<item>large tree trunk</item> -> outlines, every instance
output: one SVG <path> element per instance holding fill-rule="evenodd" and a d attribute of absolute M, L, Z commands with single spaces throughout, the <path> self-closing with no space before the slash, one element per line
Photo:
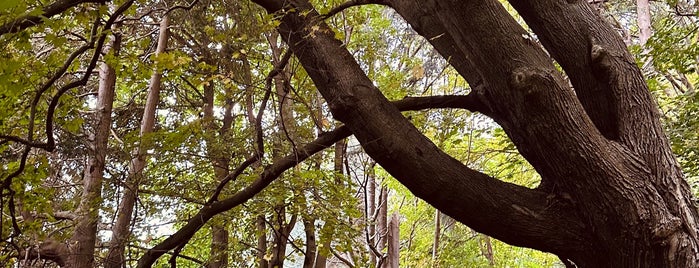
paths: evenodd
<path fill-rule="evenodd" d="M 133 158 L 129 169 L 129 173 L 125 181 L 123 196 L 119 206 L 117 220 L 112 229 L 112 237 L 109 245 L 109 249 L 105 264 L 105 268 L 116 268 L 123 267 L 125 262 L 124 254 L 126 243 L 130 235 L 129 227 L 132 219 L 133 210 L 138 194 L 138 189 L 146 162 L 145 148 L 142 148 L 144 144 L 139 144 L 132 154 Z M 149 85 L 149 90 L 141 123 L 140 136 L 142 140 L 145 136 L 153 131 L 155 123 L 155 117 L 160 91 L 162 74 L 157 71 L 153 72 Z M 167 46 L 169 20 L 167 14 L 161 19 L 159 37 L 155 55 L 164 53 Z"/>
<path fill-rule="evenodd" d="M 115 94 L 116 73 L 114 68 L 106 63 L 102 63 L 99 73 L 99 83 L 96 110 L 97 122 L 92 143 L 92 151 L 88 161 L 89 163 L 84 172 L 83 183 L 83 193 L 76 213 L 75 228 L 69 244 L 70 254 L 67 261 L 68 267 L 83 267 L 90 268 L 94 266 L 94 255 L 101 200 L 101 190 L 109 137 L 111 128 L 113 103 Z M 122 38 L 117 33 L 105 50 L 118 54 Z"/>
<path fill-rule="evenodd" d="M 499 123 L 520 151 L 542 177 L 541 188 L 531 189 L 506 183 L 469 168 L 437 148 L 392 106 L 368 78 L 349 52 L 306 1 L 255 0 L 270 12 L 282 11 L 279 30 L 326 100 L 334 117 L 345 123 L 369 155 L 417 196 L 449 215 L 478 231 L 514 245 L 534 248 L 556 254 L 567 264 L 583 267 L 698 267 L 697 212 L 687 185 L 672 154 L 659 122 L 658 112 L 642 76 L 618 35 L 583 1 L 553 1 L 515 0 L 510 1 L 538 36 L 550 54 L 544 52 L 497 0 L 465 1 L 426 1 L 410 0 L 388 1 L 412 26 L 438 49 L 471 84 L 473 92 L 470 96 L 479 100 L 470 110 L 483 113 Z M 549 55 L 558 62 L 569 77 L 573 90 L 555 67 Z"/>

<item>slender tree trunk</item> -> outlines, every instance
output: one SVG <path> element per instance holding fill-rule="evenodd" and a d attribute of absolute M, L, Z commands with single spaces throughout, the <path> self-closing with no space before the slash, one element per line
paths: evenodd
<path fill-rule="evenodd" d="M 292 147 L 296 147 L 295 141 L 296 139 L 296 127 L 290 93 L 291 91 L 289 78 L 291 74 L 288 68 L 284 67 L 282 71 L 273 78 L 275 87 L 276 93 L 279 98 L 279 117 L 277 123 L 280 130 L 277 134 L 280 138 L 274 143 L 273 152 L 273 158 L 277 159 L 282 148 L 282 140 L 289 142 Z M 272 247 L 272 258 L 269 263 L 272 268 L 279 267 L 283 267 L 286 255 L 286 250 L 290 233 L 296 223 L 297 215 L 292 215 L 288 223 L 286 221 L 286 204 L 277 204 L 275 207 L 277 224 L 274 236 L 274 243 Z M 267 38 L 269 42 L 272 50 L 274 66 L 281 62 L 282 50 L 278 43 L 278 34 L 274 33 Z M 296 150 L 296 148 L 291 149 Z"/>
<path fill-rule="evenodd" d="M 334 153 L 333 162 L 334 172 L 340 176 L 344 173 L 343 166 L 345 156 L 346 152 L 346 140 L 344 139 L 335 143 L 334 148 Z M 328 256 L 325 255 L 318 252 L 315 262 L 316 268 L 324 268 L 327 266 Z M 328 249 L 332 246 L 331 240 L 327 240 L 322 243 L 323 248 Z M 343 182 L 337 176 L 334 183 L 340 184 Z M 325 225 L 323 228 L 327 228 Z"/>
<path fill-rule="evenodd" d="M 491 240 L 489 236 L 483 234 L 479 234 L 482 238 L 481 242 L 480 240 L 481 251 L 482 253 L 486 258 L 491 266 L 494 266 L 495 264 L 494 256 L 492 246 Z"/>
<path fill-rule="evenodd" d="M 266 226 L 266 222 L 265 217 L 261 215 L 256 218 L 257 238 L 258 239 L 257 244 L 257 252 L 258 268 L 266 268 L 270 267 L 269 262 L 266 258 L 267 251 L 268 245 L 267 247 Z"/>
<path fill-rule="evenodd" d="M 122 199 L 119 206 L 117 220 L 112 229 L 112 237 L 109 245 L 109 249 L 105 263 L 105 268 L 115 268 L 124 267 L 125 263 L 124 252 L 130 233 L 129 227 L 131 222 L 134 207 L 138 194 L 138 189 L 141 179 L 143 170 L 146 164 L 146 150 L 144 147 L 144 137 L 154 130 L 156 110 L 159 98 L 162 74 L 155 70 L 150 79 L 148 95 L 146 102 L 140 130 L 141 143 L 136 147 L 132 153 L 132 159 L 128 175 L 124 183 L 124 190 Z M 161 19 L 159 37 L 155 55 L 164 53 L 167 46 L 169 20 L 167 14 Z"/>
<path fill-rule="evenodd" d="M 285 207 L 277 207 L 278 214 L 277 223 L 278 229 L 274 233 L 274 243 L 272 247 L 272 257 L 270 261 L 270 268 L 283 268 L 286 256 L 286 252 L 289 236 L 291 231 L 296 223 L 297 216 L 293 215 L 290 220 L 286 223 L 285 216 Z"/>
<path fill-rule="evenodd" d="M 381 186 L 380 190 L 379 205 L 377 220 L 377 249 L 378 251 L 383 253 L 385 248 L 387 247 L 388 221 L 388 191 L 385 186 Z"/>
<path fill-rule="evenodd" d="M 70 253 L 68 260 L 68 267 L 79 268 L 83 267 L 88 268 L 95 266 L 94 257 L 98 221 L 101 202 L 101 189 L 112 119 L 112 109 L 115 93 L 116 72 L 114 68 L 106 63 L 102 63 L 99 75 L 99 84 L 96 108 L 97 122 L 92 143 L 92 153 L 88 158 L 88 165 L 85 169 L 83 179 L 83 193 L 77 210 L 76 226 L 69 245 Z M 112 37 L 111 48 L 107 46 L 106 50 L 118 55 L 121 38 L 118 34 Z"/>
<path fill-rule="evenodd" d="M 639 30 L 639 42 L 641 46 L 644 46 L 652 34 L 651 16 L 649 0 L 636 0 L 637 8 L 637 18 Z"/>
<path fill-rule="evenodd" d="M 433 243 L 432 256 L 433 266 L 437 266 L 439 254 L 439 247 L 441 232 L 441 218 L 439 210 L 435 209 L 435 213 L 434 222 L 435 225 Z"/>
<path fill-rule="evenodd" d="M 387 237 L 388 247 L 386 263 L 385 267 L 390 268 L 398 268 L 400 259 L 399 255 L 400 251 L 399 220 L 399 216 L 397 212 L 394 212 L 391 217 L 388 228 L 388 232 Z"/>
<path fill-rule="evenodd" d="M 256 217 L 255 220 L 257 243 L 256 247 L 257 251 L 256 258 L 258 263 L 257 268 L 269 268 L 269 262 L 266 258 L 267 250 L 268 250 L 267 239 L 266 216 L 262 214 Z M 245 93 L 245 105 L 248 123 L 248 124 L 253 131 L 253 134 L 256 130 L 256 117 L 254 109 L 254 91 L 251 87 L 247 87 Z M 249 61 L 244 56 L 242 59 L 244 69 L 249 70 L 250 66 Z M 247 72 L 245 78 L 247 84 L 251 86 L 251 78 Z M 253 164 L 255 168 L 259 167 L 260 163 L 259 161 Z"/>
<path fill-rule="evenodd" d="M 214 171 L 214 175 L 218 182 L 223 181 L 229 173 L 228 168 L 230 161 L 230 156 L 221 151 L 221 143 L 225 142 L 226 135 L 231 128 L 234 119 L 232 115 L 232 100 L 227 99 L 224 109 L 224 113 L 222 125 L 219 129 L 216 129 L 214 114 L 214 100 L 215 98 L 214 85 L 211 83 L 204 87 L 204 105 L 203 110 L 204 128 L 207 146 L 207 156 L 210 160 L 211 165 Z M 228 232 L 225 217 L 218 216 L 218 219 L 211 221 L 212 237 L 212 241 L 210 249 L 210 258 L 207 264 L 207 268 L 222 268 L 228 266 Z"/>
<path fill-rule="evenodd" d="M 223 268 L 228 267 L 228 240 L 229 234 L 225 224 L 214 221 L 211 226 L 212 230 L 212 242 L 210 248 L 210 259 L 207 264 L 207 268 Z"/>
<path fill-rule="evenodd" d="M 369 166 L 367 172 L 368 172 L 367 191 L 367 206 L 366 217 L 368 221 L 367 224 L 367 230 L 369 238 L 367 242 L 368 243 L 367 247 L 369 248 L 369 263 L 375 267 L 377 262 L 376 255 L 372 249 L 376 242 L 376 202 L 376 183 L 375 166 L 375 162 L 372 162 Z"/>
<path fill-rule="evenodd" d="M 315 268 L 314 263 L 315 265 L 315 258 L 317 250 L 315 230 L 315 220 L 311 219 L 303 219 L 305 233 L 306 241 L 306 247 L 303 268 Z"/>

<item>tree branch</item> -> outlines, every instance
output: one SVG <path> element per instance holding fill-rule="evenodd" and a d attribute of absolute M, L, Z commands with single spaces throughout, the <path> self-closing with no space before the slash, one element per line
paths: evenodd
<path fill-rule="evenodd" d="M 342 126 L 334 130 L 321 134 L 316 140 L 298 149 L 297 153 L 292 153 L 266 167 L 260 175 L 253 183 L 229 198 L 219 201 L 212 197 L 203 208 L 180 229 L 160 243 L 149 250 L 140 259 L 137 267 L 150 267 L 161 256 L 167 252 L 187 242 L 209 219 L 218 214 L 234 208 L 250 199 L 260 192 L 275 180 L 286 170 L 305 160 L 312 155 L 326 148 L 331 147 L 338 141 L 352 135 L 347 126 Z M 470 95 L 464 96 L 443 96 L 421 97 L 410 97 L 393 103 L 404 111 L 425 109 L 430 102 L 438 108 L 478 108 L 477 101 Z M 232 180 L 241 173 L 249 159 L 229 176 Z M 218 196 L 221 192 L 218 188 L 213 196 Z"/>
<path fill-rule="evenodd" d="M 333 8 L 326 13 L 321 15 L 321 18 L 324 19 L 331 17 L 347 9 L 355 6 L 359 6 L 363 5 L 372 4 L 386 5 L 388 1 L 382 0 L 352 0 L 345 2 Z"/>
<path fill-rule="evenodd" d="M 471 169 L 442 151 L 420 132 L 391 105 L 366 75 L 349 51 L 333 35 L 334 31 L 318 18 L 318 14 L 309 2 L 304 0 L 288 1 L 256 0 L 271 13 L 281 15 L 279 32 L 306 70 L 327 103 L 334 117 L 346 124 L 370 156 L 417 196 L 468 226 L 514 245 L 533 247 L 549 251 L 580 251 L 586 239 L 582 224 L 570 208 L 559 202 L 550 203 L 546 193 L 503 182 Z M 552 64 L 545 54 L 535 54 L 532 60 L 521 49 L 531 52 L 536 48 L 525 42 L 521 35 L 513 35 L 502 41 L 513 49 L 504 53 L 488 43 L 467 43 L 480 51 L 469 51 L 468 58 L 478 59 L 479 73 L 501 79 L 488 81 L 498 87 L 477 93 L 478 99 L 492 102 L 485 104 L 491 109 L 497 109 L 498 118 L 510 120 L 543 117 L 550 110 L 566 122 L 585 121 L 579 118 L 568 118 L 574 113 L 564 113 L 557 107 L 549 107 L 544 111 L 508 110 L 511 106 L 522 107 L 523 99 L 522 91 L 507 90 L 509 81 L 501 78 L 512 76 L 513 66 L 492 65 L 492 55 L 498 54 L 500 58 L 513 57 L 513 62 L 520 64 Z M 495 0 L 459 2 L 461 10 L 471 11 L 468 16 L 452 14 L 440 16 L 442 20 L 449 20 L 449 25 L 454 33 L 475 42 L 476 38 L 494 40 L 492 32 L 481 29 L 471 36 L 464 36 L 461 25 L 461 16 L 468 26 L 487 24 L 499 27 L 512 27 L 517 24 L 511 16 L 504 25 L 488 12 L 481 14 L 475 11 L 496 9 L 497 14 L 508 12 Z M 540 136 L 544 129 L 535 129 L 535 124 L 516 131 L 534 139 L 534 133 Z M 426 6 L 444 8 L 445 2 L 430 1 Z M 511 29 L 497 28 L 498 38 Z M 572 92 L 568 92 L 562 105 L 574 98 Z M 558 129 L 550 133 L 566 131 L 571 129 Z M 503 215 L 507 215 L 508 221 L 502 222 Z M 407 1 L 391 1 L 394 4 Z M 573 112 L 583 111 L 581 107 Z M 532 133 L 522 133 L 533 129 Z"/>
<path fill-rule="evenodd" d="M 14 33 L 39 24 L 43 23 L 44 19 L 49 18 L 55 15 L 62 13 L 71 8 L 83 3 L 96 3 L 103 4 L 107 2 L 107 0 L 59 0 L 43 8 L 41 15 L 33 16 L 35 15 L 26 15 L 6 23 L 0 25 L 0 36 L 9 33 Z"/>

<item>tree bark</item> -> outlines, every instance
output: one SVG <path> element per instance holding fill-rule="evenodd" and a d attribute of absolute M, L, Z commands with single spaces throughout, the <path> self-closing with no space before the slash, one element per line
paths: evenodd
<path fill-rule="evenodd" d="M 257 252 L 258 268 L 269 268 L 269 262 L 266 258 L 267 247 L 266 226 L 266 221 L 264 217 L 260 215 L 256 219 L 257 237 L 258 235 L 257 248 Z"/>
<path fill-rule="evenodd" d="M 278 223 L 278 229 L 274 233 L 274 243 L 272 247 L 272 257 L 269 264 L 271 268 L 280 268 L 284 267 L 284 262 L 286 258 L 286 250 L 289 237 L 291 231 L 295 225 L 297 219 L 297 215 L 292 215 L 291 219 L 286 223 L 285 217 L 281 217 L 281 216 L 277 219 Z M 285 209 L 282 206 L 279 215 L 283 215 Z"/>
<path fill-rule="evenodd" d="M 309 219 L 303 219 L 305 234 L 306 240 L 305 245 L 306 243 L 306 248 L 304 256 L 303 268 L 315 268 L 315 259 L 317 251 L 316 239 L 315 230 L 315 220 Z"/>
<path fill-rule="evenodd" d="M 477 234 L 483 238 L 480 242 L 481 250 L 482 253 L 486 258 L 491 266 L 495 266 L 495 262 L 492 248 L 492 244 L 489 236 L 481 234 Z"/>
<path fill-rule="evenodd" d="M 646 43 L 652 34 L 650 4 L 649 0 L 637 0 L 636 3 L 637 19 L 639 31 L 639 44 L 644 47 Z"/>
<path fill-rule="evenodd" d="M 435 227 L 434 232 L 433 245 L 432 256 L 433 266 L 438 266 L 439 248 L 440 239 L 441 235 L 441 218 L 439 210 L 435 209 L 435 214 L 434 221 Z"/>
<path fill-rule="evenodd" d="M 366 213 L 368 238 L 367 245 L 369 253 L 369 263 L 376 267 L 377 262 L 376 255 L 372 249 L 375 245 L 377 237 L 376 228 L 376 182 L 375 167 L 375 163 L 371 163 L 368 168 L 367 195 L 367 209 Z"/>
<path fill-rule="evenodd" d="M 229 234 L 227 229 L 225 225 L 220 223 L 214 222 L 211 227 L 212 231 L 212 240 L 210 248 L 210 255 L 209 260 L 207 264 L 207 268 L 223 268 L 228 267 L 228 240 Z"/>
<path fill-rule="evenodd" d="M 376 247 L 379 252 L 383 254 L 387 246 L 388 224 L 388 190 L 385 185 L 380 187 L 379 205 L 377 217 L 376 237 L 377 241 L 377 245 Z"/>
<path fill-rule="evenodd" d="M 115 93 L 116 72 L 114 68 L 103 61 L 99 73 L 99 82 L 96 108 L 97 122 L 92 143 L 92 150 L 88 160 L 89 164 L 85 169 L 83 179 L 83 191 L 79 205 L 76 211 L 75 228 L 69 244 L 70 255 L 67 259 L 68 267 L 78 268 L 83 267 L 90 268 L 94 266 L 94 258 L 97 230 L 97 226 L 100 220 L 99 213 L 101 203 L 101 189 L 112 119 L 112 110 Z M 121 36 L 117 34 L 112 37 L 111 44 L 104 49 L 118 55 L 121 43 Z"/>
<path fill-rule="evenodd" d="M 132 218 L 133 210 L 138 194 L 138 190 L 144 168 L 146 164 L 146 150 L 143 144 L 144 137 L 153 131 L 155 123 L 155 117 L 160 91 L 162 74 L 155 69 L 149 83 L 149 89 L 141 124 L 140 134 L 141 142 L 132 153 L 132 159 L 128 175 L 124 183 L 124 192 L 119 207 L 117 220 L 112 229 L 112 237 L 109 244 L 109 248 L 105 262 L 105 268 L 115 268 L 124 267 L 125 262 L 124 253 L 127 242 L 131 232 L 129 228 Z M 169 20 L 166 14 L 161 20 L 156 55 L 164 53 L 167 46 Z"/>
<path fill-rule="evenodd" d="M 279 30 L 326 100 L 333 115 L 349 127 L 369 155 L 416 195 L 452 217 L 481 232 L 514 245 L 530 247 L 553 253 L 582 267 L 697 267 L 697 211 L 659 123 L 659 116 L 643 78 L 620 38 L 584 1 L 510 1 L 542 41 L 550 54 L 541 49 L 498 1 L 422 1 L 412 0 L 388 1 L 418 32 L 427 38 L 444 57 L 457 60 L 456 69 L 475 87 L 472 92 L 486 108 L 478 110 L 500 124 L 519 150 L 543 178 L 541 188 L 529 189 L 500 181 L 467 167 L 444 153 L 412 126 L 385 98 L 367 77 L 351 55 L 306 1 L 256 0 L 271 13 L 282 10 Z M 574 92 L 553 64 L 550 55 L 559 62 L 571 79 Z M 472 70 L 463 70 L 463 66 L 477 66 L 475 78 Z"/>
<path fill-rule="evenodd" d="M 218 182 L 224 181 L 229 174 L 228 168 L 231 158 L 219 149 L 224 138 L 231 127 L 234 119 L 231 112 L 232 106 L 232 100 L 227 99 L 226 104 L 222 125 L 219 129 L 216 129 L 214 114 L 214 97 L 215 99 L 214 85 L 211 83 L 204 86 L 204 97 L 203 118 L 205 122 L 204 126 L 207 148 L 207 154 L 214 172 L 214 176 Z M 212 242 L 210 248 L 210 258 L 207 264 L 207 268 L 213 268 L 228 267 L 228 233 L 225 217 L 219 217 L 219 220 L 211 222 L 212 238 Z"/>
<path fill-rule="evenodd" d="M 388 248 L 385 267 L 390 268 L 399 268 L 399 262 L 400 245 L 399 226 L 399 218 L 398 213 L 394 212 L 391 217 L 388 228 L 387 240 L 388 244 L 387 246 Z"/>

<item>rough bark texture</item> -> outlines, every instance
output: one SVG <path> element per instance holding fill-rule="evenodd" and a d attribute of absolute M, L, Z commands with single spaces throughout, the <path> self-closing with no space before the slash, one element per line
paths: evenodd
<path fill-rule="evenodd" d="M 454 66 L 474 87 L 472 92 L 485 108 L 479 110 L 500 124 L 519 150 L 543 178 L 540 189 L 528 189 L 503 182 L 471 169 L 442 152 L 407 121 L 386 99 L 366 76 L 348 51 L 306 1 L 256 0 L 270 12 L 283 11 L 279 30 L 326 100 L 334 117 L 347 125 L 369 155 L 416 195 L 442 211 L 476 230 L 511 244 L 551 252 L 581 267 L 695 267 L 699 265 L 697 250 L 697 211 L 661 128 L 657 109 L 640 72 L 619 36 L 583 1 L 550 1 L 514 0 L 510 1 L 541 40 L 549 54 L 537 45 L 497 1 L 434 1 L 403 0 L 389 2 L 419 33 L 426 37 L 444 57 L 456 60 Z M 549 55 L 559 62 L 573 84 L 573 90 L 556 69 Z M 475 66 L 476 74 L 465 66 Z"/>
<path fill-rule="evenodd" d="M 70 254 L 67 261 L 69 267 L 79 268 L 83 267 L 90 268 L 94 266 L 94 255 L 101 200 L 101 191 L 109 134 L 110 136 L 112 110 L 115 93 L 116 74 L 114 68 L 103 62 L 99 72 L 99 82 L 96 109 L 97 121 L 92 143 L 91 154 L 88 161 L 88 165 L 85 169 L 83 179 L 83 191 L 79 205 L 76 211 L 75 228 L 69 244 Z M 115 35 L 111 42 L 111 49 L 108 45 L 105 50 L 118 54 L 121 41 L 120 35 Z"/>
<path fill-rule="evenodd" d="M 109 249 L 105 263 L 105 268 L 116 268 L 123 267 L 125 261 L 124 254 L 126 243 L 130 235 L 129 227 L 131 222 L 134 207 L 138 194 L 138 189 L 146 162 L 146 155 L 141 143 L 132 154 L 133 158 L 129 169 L 129 173 L 125 181 L 123 196 L 120 202 L 117 219 L 112 229 L 112 238 L 110 241 Z M 141 139 L 153 131 L 155 123 L 156 108 L 159 101 L 162 74 L 154 70 L 149 83 L 149 89 L 141 124 L 140 135 Z M 164 53 L 167 46 L 169 20 L 167 14 L 161 19 L 156 55 Z"/>

